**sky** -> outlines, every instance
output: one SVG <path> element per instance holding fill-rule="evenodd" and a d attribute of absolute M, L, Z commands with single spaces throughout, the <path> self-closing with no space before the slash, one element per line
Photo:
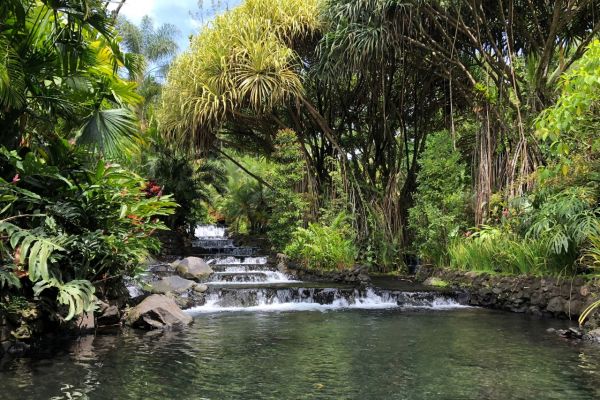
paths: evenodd
<path fill-rule="evenodd" d="M 200 9 L 198 0 L 126 0 L 119 14 L 125 17 L 135 24 L 139 24 L 143 16 L 147 15 L 151 17 L 157 27 L 165 23 L 170 23 L 176 26 L 180 30 L 180 34 L 177 40 L 180 52 L 186 49 L 189 43 L 189 36 L 197 33 L 202 26 L 211 19 L 214 15 L 239 4 L 243 0 L 199 0 L 203 5 L 202 11 L 199 15 Z M 198 18 L 194 18 L 192 14 L 196 14 Z"/>

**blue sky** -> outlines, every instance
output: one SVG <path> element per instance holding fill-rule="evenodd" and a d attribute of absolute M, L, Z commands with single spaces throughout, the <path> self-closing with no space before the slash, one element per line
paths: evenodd
<path fill-rule="evenodd" d="M 124 16 L 137 25 L 144 15 L 149 15 L 153 20 L 156 26 L 166 23 L 170 23 L 176 26 L 180 31 L 180 36 L 178 37 L 179 51 L 181 52 L 187 48 L 189 41 L 189 36 L 197 33 L 204 23 L 208 22 L 215 12 L 218 13 L 228 8 L 232 8 L 239 4 L 243 0 L 200 0 L 203 5 L 201 15 L 198 15 L 200 9 L 198 6 L 198 0 L 127 0 L 120 11 L 120 15 Z M 203 21 L 193 17 L 192 13 L 197 15 L 203 19 Z"/>

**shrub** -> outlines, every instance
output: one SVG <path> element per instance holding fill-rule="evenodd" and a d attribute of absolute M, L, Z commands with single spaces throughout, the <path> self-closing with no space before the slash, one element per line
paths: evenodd
<path fill-rule="evenodd" d="M 451 138 L 448 132 L 443 131 L 428 136 L 427 145 L 419 161 L 420 170 L 417 177 L 418 188 L 414 196 L 414 207 L 409 210 L 409 225 L 414 235 L 414 244 L 420 256 L 428 261 L 443 265 L 448 263 L 447 249 L 452 239 L 458 236 L 460 229 L 465 227 L 467 201 L 465 196 L 467 179 L 464 165 L 460 160 L 460 153 L 453 148 Z"/>
<path fill-rule="evenodd" d="M 354 264 L 357 254 L 357 250 L 354 243 L 354 235 L 349 225 L 346 221 L 346 214 L 340 213 L 334 220 L 330 226 L 317 223 L 309 223 L 308 228 L 299 228 L 293 233 L 291 241 L 284 251 L 290 258 L 299 262 L 306 268 L 327 270 L 351 268 Z"/>
<path fill-rule="evenodd" d="M 167 229 L 158 217 L 173 213 L 175 204 L 169 197 L 154 192 L 143 178 L 120 167 L 95 158 L 89 153 L 73 148 L 63 141 L 58 141 L 37 153 L 30 152 L 22 157 L 12 150 L 0 149 L 0 261 L 0 288 L 24 295 L 41 307 L 46 305 L 50 314 L 67 321 L 75 316 L 94 307 L 96 289 L 108 289 L 125 275 L 134 275 L 149 250 L 158 249 L 159 243 L 152 235 L 156 229 Z"/>
<path fill-rule="evenodd" d="M 481 271 L 493 273 L 520 274 L 533 274 L 560 273 L 564 268 L 552 258 L 547 246 L 542 240 L 524 239 L 509 231 L 493 227 L 485 226 L 467 238 L 455 238 L 448 248 L 451 267 L 463 270 Z"/>

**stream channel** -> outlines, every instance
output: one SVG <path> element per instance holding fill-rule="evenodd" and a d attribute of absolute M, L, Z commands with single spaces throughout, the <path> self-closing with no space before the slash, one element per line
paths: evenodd
<path fill-rule="evenodd" d="M 377 283 L 366 289 L 331 283 L 297 281 L 273 267 L 255 249 L 235 246 L 222 227 L 206 226 L 197 228 L 196 253 L 203 256 L 215 272 L 209 279 L 205 304 L 185 310 L 195 319 L 191 326 L 183 330 L 147 332 L 128 330 L 118 334 L 90 335 L 62 344 L 58 343 L 35 357 L 5 359 L 0 366 L 0 399 L 356 399 L 600 399 L 600 346 L 565 340 L 545 330 L 570 326 L 567 322 L 464 306 L 453 294 L 417 287 L 402 287 Z"/>

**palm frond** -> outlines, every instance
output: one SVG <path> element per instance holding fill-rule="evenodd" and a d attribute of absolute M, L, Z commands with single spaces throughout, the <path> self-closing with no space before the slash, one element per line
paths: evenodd
<path fill-rule="evenodd" d="M 124 108 L 101 110 L 94 111 L 86 120 L 80 130 L 77 142 L 83 145 L 89 145 L 97 148 L 106 154 L 112 156 L 129 152 L 136 149 L 139 138 L 139 133 L 135 118 L 129 110 Z"/>

